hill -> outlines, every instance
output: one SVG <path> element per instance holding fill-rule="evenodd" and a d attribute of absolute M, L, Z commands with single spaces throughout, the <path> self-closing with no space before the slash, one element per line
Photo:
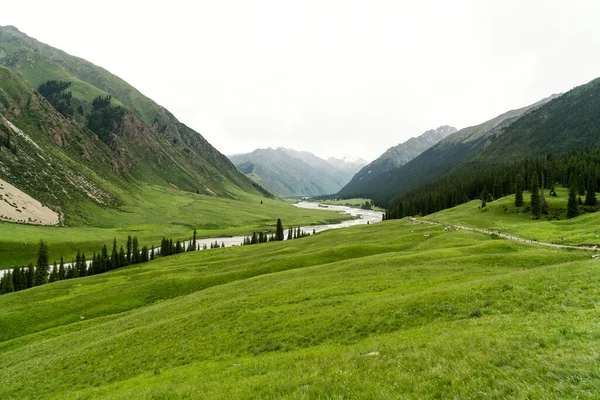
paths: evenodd
<path fill-rule="evenodd" d="M 238 169 L 261 185 L 276 194 L 287 197 L 317 196 L 335 193 L 343 186 L 362 165 L 360 160 L 352 160 L 348 162 L 338 159 L 334 159 L 330 162 L 320 158 L 309 152 L 281 148 L 258 149 L 250 153 L 228 156 Z"/>
<path fill-rule="evenodd" d="M 417 137 L 414 137 L 396 146 L 390 148 L 374 161 L 364 167 L 339 191 L 338 196 L 347 198 L 356 196 L 373 191 L 373 182 L 379 182 L 379 176 L 404 165 L 449 135 L 456 132 L 456 128 L 446 125 L 441 126 L 436 129 L 429 130 Z"/>
<path fill-rule="evenodd" d="M 553 249 L 501 240 L 485 234 L 404 220 L 325 232 L 302 240 L 181 254 L 100 275 L 57 282 L 0 297 L 1 397 L 72 398 L 190 397 L 203 398 L 417 398 L 598 397 L 598 384 L 594 303 L 600 301 L 600 276 L 588 252 Z M 476 209 L 457 212 L 452 224 L 466 224 L 460 215 L 483 215 Z M 539 224 L 522 214 L 515 217 L 524 227 Z M 493 219 L 502 219 L 507 214 L 493 212 Z"/>
<path fill-rule="evenodd" d="M 219 196 L 235 196 L 236 191 L 259 193 L 260 189 L 236 170 L 229 160 L 208 143 L 202 136 L 177 120 L 171 113 L 142 94 L 126 82 L 109 72 L 82 59 L 72 56 L 29 37 L 12 26 L 0 27 L 0 64 L 7 67 L 46 97 L 65 118 L 84 125 L 112 152 L 111 159 L 122 174 L 139 181 L 166 186 L 174 186 L 183 190 Z M 71 146 L 71 142 L 64 143 L 55 137 L 56 144 L 65 148 Z"/>

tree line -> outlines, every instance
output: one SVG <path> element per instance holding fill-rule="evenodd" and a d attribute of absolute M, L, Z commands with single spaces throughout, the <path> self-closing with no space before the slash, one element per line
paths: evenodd
<path fill-rule="evenodd" d="M 289 240 L 310 236 L 310 233 L 306 233 L 299 227 L 295 227 L 290 226 L 288 229 L 287 238 L 286 237 L 281 219 L 278 219 L 277 222 L 276 231 L 270 234 L 265 232 L 253 232 L 252 236 L 244 237 L 242 245 L 249 245 L 261 243 L 265 243 L 275 241 L 282 241 L 286 239 Z M 313 228 L 313 235 L 315 232 Z"/>
<path fill-rule="evenodd" d="M 119 247 L 115 238 L 110 253 L 105 243 L 99 252 L 94 252 L 90 260 L 83 252 L 78 251 L 77 255 L 71 263 L 65 263 L 64 258 L 60 256 L 60 262 L 54 262 L 52 267 L 49 262 L 47 242 L 41 240 L 39 245 L 38 256 L 36 264 L 31 263 L 27 266 L 17 267 L 7 270 L 0 280 L 0 294 L 4 294 L 22 290 L 56 281 L 99 274 L 130 265 L 147 262 L 154 259 L 158 256 L 168 256 L 181 253 L 201 250 L 197 242 L 197 232 L 195 228 L 193 234 L 186 247 L 186 241 L 169 239 L 164 237 L 159 248 L 140 246 L 137 236 L 128 236 L 126 244 Z M 262 232 L 258 234 L 254 233 L 252 237 L 244 239 L 244 244 L 251 244 L 271 241 L 284 240 L 284 230 L 282 222 L 278 218 L 276 232 L 270 235 Z M 288 240 L 309 236 L 299 228 L 289 227 L 288 232 Z M 224 242 L 220 244 L 216 241 L 210 245 L 210 249 L 224 247 Z M 208 246 L 203 245 L 202 249 L 206 250 Z"/>
<path fill-rule="evenodd" d="M 516 197 L 522 196 L 523 190 L 538 191 L 540 198 L 534 198 L 533 204 L 530 203 L 533 218 L 538 218 L 548 210 L 544 208 L 544 197 L 546 189 L 550 195 L 555 194 L 555 187 L 559 185 L 574 190 L 576 196 L 583 196 L 589 193 L 587 202 L 576 200 L 578 206 L 583 206 L 583 211 L 594 211 L 596 206 L 592 199 L 598 189 L 600 176 L 600 148 L 587 148 L 573 150 L 557 155 L 549 154 L 545 156 L 530 158 L 508 164 L 483 167 L 479 165 L 470 169 L 467 165 L 450 172 L 442 178 L 434 180 L 411 190 L 393 200 L 385 213 L 385 219 L 403 218 L 408 215 L 426 215 L 470 201 L 479 199 L 489 201 L 511 194 L 518 193 Z M 571 203 L 571 212 L 567 214 L 569 218 L 575 215 L 575 209 Z"/>

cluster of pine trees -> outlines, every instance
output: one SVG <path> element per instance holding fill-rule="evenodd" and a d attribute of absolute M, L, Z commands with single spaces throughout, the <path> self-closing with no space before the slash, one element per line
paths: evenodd
<path fill-rule="evenodd" d="M 253 232 L 253 236 L 245 237 L 242 245 L 250 245 L 260 243 L 265 243 L 273 241 L 282 241 L 286 239 L 286 237 L 281 219 L 277 219 L 277 223 L 276 232 L 269 234 L 270 233 L 260 232 L 259 233 Z M 290 226 L 288 229 L 287 240 L 295 239 L 310 236 L 310 234 L 303 231 L 298 227 L 294 228 Z"/>
<path fill-rule="evenodd" d="M 527 159 L 509 164 L 472 168 L 464 165 L 441 178 L 420 186 L 393 200 L 385 213 L 385 219 L 401 218 L 408 215 L 426 215 L 473 200 L 480 199 L 490 201 L 511 194 L 525 190 L 535 190 L 535 185 L 538 185 L 538 190 L 545 189 L 552 195 L 554 187 L 558 185 L 573 188 L 580 197 L 587 192 L 594 195 L 597 190 L 600 177 L 600 148 L 588 148 L 575 150 L 557 155 L 550 154 L 540 157 Z M 532 214 L 535 218 L 544 213 L 543 199 L 539 199 L 540 211 L 537 210 L 538 200 L 534 199 Z M 592 201 L 590 197 L 589 207 L 596 207 L 591 205 Z M 573 216 L 574 210 L 568 215 Z"/>
<path fill-rule="evenodd" d="M 64 90 L 68 88 L 72 83 L 69 81 L 63 81 L 49 80 L 39 86 L 37 90 L 57 111 L 66 116 L 73 116 L 74 114 L 73 109 L 71 105 L 72 93 L 71 91 L 65 92 Z"/>
<path fill-rule="evenodd" d="M 71 263 L 65 264 L 62 255 L 59 263 L 55 262 L 51 268 L 48 259 L 48 247 L 46 241 L 40 241 L 37 262 L 35 266 L 31 263 L 25 267 L 15 267 L 7 272 L 0 280 L 0 294 L 21 290 L 51 282 L 98 274 L 128 265 L 141 263 L 155 258 L 155 248 L 148 249 L 147 245 L 140 248 L 137 237 L 128 236 L 125 249 L 121 244 L 120 249 L 115 238 L 110 255 L 105 244 L 99 252 L 94 252 L 92 258 L 88 260 L 83 252 L 78 252 L 76 258 Z"/>
<path fill-rule="evenodd" d="M 361 206 L 361 209 L 366 210 L 372 210 L 374 205 L 373 201 L 366 200 Z"/>
<path fill-rule="evenodd" d="M 109 143 L 110 134 L 116 132 L 120 129 L 125 113 L 125 108 L 118 106 L 112 106 L 111 101 L 112 97 L 110 95 L 106 96 L 100 96 L 93 100 L 92 105 L 92 110 L 87 119 L 87 128 L 97 134 L 100 139 L 105 143 Z"/>

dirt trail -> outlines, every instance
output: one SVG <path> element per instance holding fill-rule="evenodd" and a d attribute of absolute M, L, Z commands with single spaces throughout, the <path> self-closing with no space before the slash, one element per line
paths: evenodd
<path fill-rule="evenodd" d="M 535 241 L 501 233 L 496 231 L 492 231 L 478 228 L 475 228 L 458 225 L 453 225 L 443 224 L 438 222 L 425 220 L 419 220 L 415 218 L 409 219 L 414 223 L 426 224 L 433 225 L 443 225 L 448 226 L 455 229 L 460 229 L 478 232 L 487 234 L 491 235 L 494 234 L 503 239 L 516 241 L 518 242 L 537 245 L 556 248 L 586 250 L 596 251 L 599 250 L 599 246 L 588 246 L 588 247 L 568 245 L 563 245 L 551 243 Z"/>

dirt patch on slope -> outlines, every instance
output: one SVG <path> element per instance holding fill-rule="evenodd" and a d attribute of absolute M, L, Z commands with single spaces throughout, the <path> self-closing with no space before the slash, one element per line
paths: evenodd
<path fill-rule="evenodd" d="M 0 221 L 17 222 L 40 225 L 57 225 L 60 220 L 59 215 L 54 211 L 43 205 L 38 201 L 2 179 L 0 179 Z"/>

